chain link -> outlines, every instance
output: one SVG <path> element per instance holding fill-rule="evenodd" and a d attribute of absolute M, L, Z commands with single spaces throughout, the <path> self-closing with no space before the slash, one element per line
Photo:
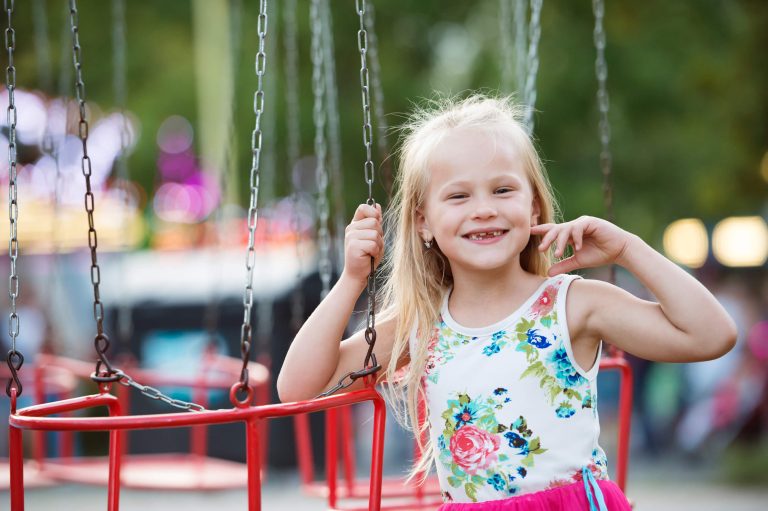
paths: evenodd
<path fill-rule="evenodd" d="M 610 147 L 611 129 L 609 118 L 609 111 L 610 105 L 607 87 L 607 78 L 608 74 L 607 63 L 605 58 L 606 36 L 604 29 L 604 15 L 605 11 L 604 0 L 593 0 L 592 2 L 595 24 L 593 35 L 596 50 L 595 71 L 598 84 L 597 99 L 599 114 L 599 121 L 598 128 L 601 147 L 600 156 L 600 166 L 603 180 L 602 187 L 606 220 L 613 222 L 614 218 L 612 177 L 612 155 Z M 616 265 L 611 265 L 609 278 L 612 283 L 616 284 Z"/>
<path fill-rule="evenodd" d="M 517 85 L 517 89 L 520 93 L 524 88 L 526 79 L 527 59 L 527 41 L 528 37 L 526 24 L 527 18 L 527 4 L 529 0 L 514 0 L 515 4 L 514 9 L 515 39 L 515 73 Z"/>
<path fill-rule="evenodd" d="M 376 205 L 373 196 L 374 168 L 371 152 L 373 133 L 370 117 L 370 96 L 369 75 L 367 63 L 368 41 L 365 20 L 366 0 L 356 0 L 355 5 L 359 20 L 359 29 L 357 35 L 357 41 L 361 59 L 360 78 L 362 97 L 363 121 L 363 141 L 366 153 L 364 168 L 365 181 L 368 186 L 368 193 L 367 204 Z M 373 351 L 376 343 L 375 317 L 376 287 L 376 277 L 374 259 L 372 256 L 370 261 L 371 267 L 367 282 L 367 319 L 364 334 L 368 347 L 361 370 L 348 373 L 342 377 L 336 385 L 317 397 L 323 397 L 331 395 L 339 390 L 349 387 L 355 380 L 377 373 L 381 368 Z"/>
<path fill-rule="evenodd" d="M 82 74 L 82 51 L 79 40 L 79 19 L 76 0 L 70 0 L 70 22 L 72 39 L 73 61 L 75 72 L 76 96 L 79 112 L 78 134 L 82 145 L 81 170 L 85 178 L 86 189 L 84 200 L 88 221 L 88 242 L 91 258 L 90 274 L 94 297 L 93 306 L 93 314 L 96 322 L 97 332 L 94 343 L 99 359 L 96 364 L 95 374 L 100 381 L 118 381 L 116 375 L 106 355 L 110 342 L 104 331 L 103 323 L 104 317 L 104 307 L 100 297 L 100 269 L 97 257 L 98 239 L 94 221 L 95 202 L 91 184 L 92 166 L 88 151 L 87 143 L 89 132 L 89 127 L 85 97 L 85 86 Z M 102 364 L 105 369 L 101 370 Z"/>
<path fill-rule="evenodd" d="M 15 31 L 12 25 L 12 18 L 14 6 L 14 0 L 4 0 L 4 8 L 6 12 L 8 23 L 5 33 L 5 46 L 7 50 L 8 62 L 6 69 L 6 84 L 8 96 L 7 123 L 9 131 L 8 139 L 9 183 L 9 253 L 10 265 L 9 288 L 10 307 L 9 318 L 9 335 L 11 339 L 11 348 L 7 354 L 6 361 L 12 376 L 6 385 L 6 393 L 10 398 L 14 387 L 18 396 L 22 395 L 23 387 L 18 372 L 23 364 L 24 358 L 16 346 L 20 323 L 17 311 L 17 300 L 19 295 L 20 281 L 17 268 L 18 249 L 19 245 L 17 234 L 18 218 L 17 159 L 17 112 L 15 104 L 16 74 L 14 63 L 15 41 Z"/>
<path fill-rule="evenodd" d="M 240 344 L 242 363 L 239 385 L 240 390 L 250 395 L 248 364 L 251 355 L 252 337 L 251 315 L 253 304 L 253 273 L 255 262 L 255 240 L 258 221 L 258 197 L 260 173 L 260 162 L 262 147 L 262 135 L 261 120 L 264 109 L 264 76 L 266 69 L 265 41 L 267 30 L 268 17 L 266 0 L 260 0 L 257 30 L 259 40 L 258 49 L 255 60 L 255 72 L 257 79 L 257 89 L 254 95 L 253 109 L 255 116 L 255 126 L 252 132 L 251 141 L 252 160 L 249 180 L 250 194 L 247 224 L 249 234 L 246 255 L 246 283 L 243 298 L 244 310 Z"/>
<path fill-rule="evenodd" d="M 119 378 L 119 383 L 127 387 L 133 387 L 147 397 L 164 402 L 174 407 L 189 411 L 201 412 L 207 410 L 202 406 L 195 403 L 172 398 L 164 394 L 156 388 L 140 384 L 119 369 L 115 369 L 115 373 Z"/>
<path fill-rule="evenodd" d="M 296 0 L 285 0 L 284 9 L 284 45 L 285 53 L 284 66 L 286 97 L 287 153 L 289 167 L 291 168 L 292 206 L 291 225 L 296 237 L 296 259 L 298 263 L 296 284 L 291 296 L 291 326 L 294 332 L 298 332 L 304 318 L 304 302 L 301 284 L 303 273 L 303 255 L 301 245 L 300 189 L 298 171 L 298 165 L 301 144 L 300 123 L 298 56 L 296 12 Z"/>
<path fill-rule="evenodd" d="M 499 0 L 499 26 L 500 46 L 501 62 L 500 66 L 501 74 L 501 89 L 505 92 L 509 91 L 512 87 L 513 65 L 512 67 L 513 51 L 510 30 L 512 24 L 511 3 L 516 0 Z"/>
<path fill-rule="evenodd" d="M 313 66 L 312 81 L 313 96 L 314 148 L 316 161 L 315 178 L 317 189 L 317 199 L 316 203 L 318 227 L 318 247 L 319 251 L 318 266 L 322 286 L 321 299 L 329 293 L 332 274 L 331 243 L 329 225 L 330 209 L 328 199 L 328 174 L 326 164 L 327 155 L 326 126 L 327 115 L 325 107 L 324 55 L 322 44 L 323 30 L 320 0 L 311 0 L 310 4 L 311 34 L 311 57 Z"/>
<path fill-rule="evenodd" d="M 527 70 L 524 93 L 524 103 L 526 107 L 524 117 L 524 124 L 526 127 L 529 135 L 533 133 L 534 127 L 534 113 L 537 96 L 536 81 L 539 65 L 538 46 L 541 33 L 540 16 L 543 3 L 543 0 L 531 0 L 531 15 L 529 31 L 529 42 L 527 60 Z"/>
<path fill-rule="evenodd" d="M 390 200 L 393 188 L 393 176 L 389 154 L 388 139 L 387 135 L 388 127 L 384 113 L 384 95 L 381 79 L 382 75 L 378 51 L 378 40 L 375 30 L 375 12 L 372 4 L 367 7 L 366 14 L 369 48 L 369 53 L 371 60 L 371 82 L 374 101 L 374 107 L 373 111 L 377 130 L 377 145 L 379 152 L 379 157 L 382 162 L 382 172 L 384 180 L 384 187 Z"/>
<path fill-rule="evenodd" d="M 328 126 L 330 179 L 333 209 L 333 223 L 335 231 L 333 242 L 335 253 L 334 259 L 336 274 L 340 275 L 343 269 L 344 255 L 344 236 L 346 220 L 341 156 L 342 150 L 340 131 L 340 121 L 338 103 L 338 89 L 336 81 L 335 47 L 333 38 L 334 34 L 329 0 L 320 0 L 320 14 L 323 28 L 321 40 L 323 40 L 325 92 L 327 102 L 326 113 Z"/>

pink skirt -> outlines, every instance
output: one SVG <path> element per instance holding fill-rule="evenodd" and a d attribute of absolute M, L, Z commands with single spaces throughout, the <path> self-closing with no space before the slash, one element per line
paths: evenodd
<path fill-rule="evenodd" d="M 595 509 L 597 504 L 590 504 L 594 499 L 588 498 L 584 482 L 576 482 L 568 485 L 500 500 L 472 503 L 447 503 L 442 505 L 438 511 L 577 511 Z M 605 507 L 609 511 L 632 511 L 632 507 L 619 487 L 614 482 L 607 480 L 601 480 L 596 482 L 602 492 Z"/>

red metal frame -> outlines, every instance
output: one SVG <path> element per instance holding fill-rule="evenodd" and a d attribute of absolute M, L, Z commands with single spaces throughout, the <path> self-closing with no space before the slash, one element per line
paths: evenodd
<path fill-rule="evenodd" d="M 339 499 L 359 498 L 365 495 L 366 483 L 355 478 L 355 463 L 352 427 L 351 407 L 343 407 L 326 416 L 326 435 L 325 439 L 326 471 L 330 475 L 325 482 L 315 478 L 311 436 L 309 423 L 307 415 L 295 415 L 294 422 L 298 465 L 304 491 L 310 495 L 327 496 L 335 502 Z M 633 397 L 633 370 L 621 351 L 615 351 L 602 358 L 599 365 L 601 370 L 618 370 L 620 375 L 619 414 L 619 424 L 616 465 L 616 484 L 626 492 Z M 382 495 L 384 499 L 406 497 L 410 499 L 407 506 L 412 509 L 431 508 L 443 502 L 426 498 L 441 494 L 436 477 L 430 477 L 425 485 L 405 485 L 402 478 L 386 478 L 382 484 Z M 389 510 L 400 509 L 404 504 L 401 500 L 394 504 L 382 503 L 382 509 Z M 340 460 L 344 474 L 341 486 L 337 484 L 337 467 Z M 420 420 L 424 420 L 424 404 L 420 403 Z M 418 445 L 414 440 L 415 458 L 419 457 Z"/>
<path fill-rule="evenodd" d="M 34 397 L 33 402 L 37 404 L 45 402 L 47 396 L 52 396 L 56 399 L 70 398 L 77 384 L 77 379 L 71 372 L 63 368 L 54 368 L 45 372 L 38 363 L 20 375 L 24 389 Z M 47 438 L 43 432 L 34 432 L 32 444 L 32 459 L 25 464 L 25 469 L 30 476 L 26 484 L 31 487 L 49 486 L 58 482 L 48 474 L 44 473 L 43 467 L 47 448 Z M 0 457 L 0 490 L 5 490 L 9 488 L 8 478 L 4 477 L 10 470 L 9 458 Z M 62 434 L 58 447 L 59 456 L 67 456 L 72 454 L 72 439 L 71 434 Z M 4 381 L 11 376 L 6 366 L 0 366 L 0 378 Z"/>
<path fill-rule="evenodd" d="M 371 401 L 374 406 L 374 413 L 371 472 L 368 501 L 368 510 L 380 511 L 384 430 L 385 426 L 385 405 L 380 395 L 372 388 L 327 397 L 310 401 L 257 406 L 240 405 L 232 409 L 157 415 L 123 416 L 119 398 L 109 394 L 109 386 L 103 386 L 100 393 L 16 410 L 16 393 L 13 389 L 11 400 L 10 430 L 11 480 L 11 511 L 24 511 L 22 430 L 41 431 L 110 431 L 108 498 L 107 511 L 119 511 L 120 475 L 123 453 L 123 432 L 131 430 L 188 427 L 243 422 L 246 427 L 246 457 L 248 480 L 248 511 L 261 511 L 261 470 L 263 462 L 261 452 L 261 423 L 267 419 L 328 410 L 360 402 Z M 49 417 L 53 415 L 102 406 L 107 407 L 110 417 Z M 337 509 L 335 496 L 331 495 L 329 501 L 331 511 Z M 231 397 L 237 389 L 237 384 L 230 391 Z"/>
<path fill-rule="evenodd" d="M 128 455 L 129 438 L 126 434 L 121 442 L 122 456 L 121 484 L 126 487 L 142 489 L 203 490 L 214 490 L 245 487 L 247 482 L 243 463 L 207 456 L 207 426 L 191 427 L 189 453 L 183 453 Z M 127 368 L 132 377 L 143 384 L 158 387 L 166 386 L 192 388 L 194 402 L 208 407 L 208 390 L 229 390 L 232 381 L 239 374 L 241 361 L 207 352 L 204 366 L 209 370 L 191 378 L 169 376 L 153 371 L 147 371 L 134 367 Z M 61 457 L 44 459 L 44 447 L 35 448 L 35 458 L 42 474 L 51 479 L 86 484 L 105 485 L 109 477 L 106 458 L 95 456 L 72 456 L 72 431 L 63 432 Z M 66 370 L 82 378 L 89 378 L 93 365 L 82 361 L 50 355 L 44 355 L 39 358 L 36 371 L 44 373 L 53 369 Z M 249 366 L 250 383 L 255 391 L 255 404 L 266 404 L 269 400 L 269 374 L 265 367 L 252 362 Z M 131 390 L 123 385 L 116 385 L 116 392 L 122 411 L 130 410 Z M 260 434 L 262 456 L 266 456 L 267 429 L 263 421 L 260 426 L 265 429 Z M 41 432 L 35 432 L 36 438 L 45 438 Z M 41 395 L 37 402 L 44 402 Z M 261 467 L 267 467 L 263 459 Z"/>
<path fill-rule="evenodd" d="M 326 414 L 325 433 L 326 473 L 331 475 L 323 481 L 315 477 L 311 435 L 308 417 L 304 415 L 298 415 L 294 417 L 297 458 L 303 489 L 307 494 L 345 500 L 362 498 L 366 495 L 368 481 L 356 478 L 356 461 L 354 451 L 354 436 L 352 414 L 352 406 L 339 408 L 332 413 Z M 442 504 L 439 483 L 434 475 L 423 484 L 417 484 L 418 477 L 407 485 L 402 477 L 384 478 L 382 482 L 382 510 L 392 510 L 404 508 L 413 509 L 432 509 Z M 350 510 L 357 509 L 352 502 L 343 502 L 337 506 Z M 417 460 L 421 455 L 417 442 L 414 441 L 414 456 Z M 338 466 L 340 462 L 343 475 L 340 485 L 338 479 Z M 421 421 L 425 411 L 422 403 L 419 409 Z"/>
<path fill-rule="evenodd" d="M 619 415 L 618 421 L 619 425 L 617 449 L 616 474 L 616 484 L 626 493 L 626 487 L 629 456 L 629 446 L 633 397 L 633 374 L 632 369 L 622 352 L 617 352 L 601 359 L 600 364 L 600 370 L 618 370 L 620 374 Z"/>

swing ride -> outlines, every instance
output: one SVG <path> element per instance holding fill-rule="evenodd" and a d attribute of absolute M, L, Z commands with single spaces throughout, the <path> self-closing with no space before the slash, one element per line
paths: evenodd
<path fill-rule="evenodd" d="M 191 378 L 170 377 L 128 365 L 118 368 L 107 356 L 110 344 L 104 328 L 104 309 L 99 288 L 101 281 L 90 158 L 88 152 L 89 126 L 79 32 L 77 0 L 68 0 L 78 112 L 77 134 L 82 146 L 81 168 L 86 187 L 84 201 L 88 222 L 88 240 L 97 362 L 94 369 L 82 362 L 50 355 L 39 356 L 31 378 L 21 370 L 25 358 L 17 348 L 19 325 L 17 302 L 19 291 L 17 226 L 18 222 L 16 127 L 13 0 L 4 0 L 8 21 L 6 30 L 9 149 L 10 276 L 9 280 L 11 349 L 7 356 L 9 379 L 6 389 L 11 405 L 9 436 L 11 511 L 24 510 L 24 487 L 32 487 L 32 468 L 23 461 L 22 436 L 26 430 L 37 438 L 32 457 L 47 483 L 67 480 L 107 485 L 107 510 L 119 510 L 121 487 L 180 489 L 202 489 L 246 486 L 249 511 L 261 510 L 261 486 L 265 469 L 266 423 L 273 418 L 294 417 L 301 483 L 307 493 L 327 496 L 328 509 L 435 509 L 439 504 L 439 487 L 433 477 L 424 485 L 405 486 L 401 480 L 383 479 L 385 404 L 373 383 L 379 367 L 374 350 L 376 338 L 376 275 L 372 258 L 368 280 L 365 337 L 369 347 L 360 370 L 346 374 L 333 389 L 313 400 L 269 405 L 269 368 L 251 361 L 254 341 L 251 319 L 254 302 L 253 276 L 256 259 L 256 231 L 258 226 L 266 63 L 267 0 L 259 0 L 258 45 L 255 61 L 257 84 L 253 100 L 255 126 L 251 134 L 250 198 L 247 212 L 246 281 L 243 297 L 243 320 L 240 329 L 240 361 L 211 353 L 204 355 L 206 372 Z M 336 97 L 329 5 L 328 0 L 311 0 L 313 119 L 315 127 L 315 177 L 320 199 L 318 206 L 318 255 L 323 294 L 329 289 L 332 271 L 331 213 L 327 202 L 329 179 L 334 193 L 340 193 L 339 157 Z M 370 30 L 372 19 L 365 0 L 355 0 L 363 118 L 362 129 L 365 157 L 363 172 L 368 192 L 366 203 L 373 206 L 374 163 L 372 114 L 381 128 L 382 102 L 377 60 L 367 61 L 375 56 L 375 34 Z M 602 169 L 607 216 L 612 217 L 610 136 L 602 0 L 593 0 Z M 527 109 L 526 124 L 532 132 L 542 0 L 532 0 L 527 38 L 519 38 L 527 15 L 515 8 L 516 55 L 525 55 L 525 81 L 517 74 Z M 190 455 L 143 458 L 127 454 L 127 432 L 190 427 Z M 620 372 L 619 433 L 616 482 L 625 490 L 633 377 L 622 352 L 611 350 L 599 367 Z M 245 425 L 245 466 L 207 457 L 206 428 L 224 424 Z M 373 404 L 370 473 L 366 480 L 356 479 L 352 407 L 362 403 Z M 77 461 L 72 455 L 71 433 L 109 431 L 107 459 Z M 315 480 L 308 413 L 325 412 L 325 482 Z M 130 415 L 129 388 L 185 411 L 152 415 Z M 231 409 L 208 409 L 207 394 L 213 389 L 228 391 Z M 45 457 L 45 433 L 62 432 L 58 459 Z M 89 378 L 97 384 L 98 393 L 72 398 L 78 378 Z M 191 402 L 164 395 L 157 387 L 182 386 L 193 390 Z M 298 92 L 292 84 L 286 88 L 290 123 L 298 118 Z M 289 129 L 289 159 L 298 161 L 298 126 Z M 20 409 L 18 402 L 25 385 L 33 390 L 37 404 Z M 303 314 L 301 297 L 293 294 L 294 325 Z M 366 383 L 364 390 L 339 393 L 361 377 Z M 172 481 L 157 475 L 171 470 L 190 474 Z M 286 76 L 296 75 L 296 59 L 288 53 Z M 286 42 L 295 45 L 295 28 L 286 23 Z M 107 417 L 81 416 L 95 409 L 106 410 Z M 339 230 L 339 215 L 335 212 L 334 229 Z M 286 0 L 292 14 L 296 0 Z M 330 179 L 325 159 L 330 158 Z M 330 151 L 326 133 L 331 135 Z M 380 145 L 383 157 L 387 146 Z"/>

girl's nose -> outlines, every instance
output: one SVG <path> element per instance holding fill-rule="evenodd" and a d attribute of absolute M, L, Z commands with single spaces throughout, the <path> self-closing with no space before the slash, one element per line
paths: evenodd
<path fill-rule="evenodd" d="M 473 211 L 472 218 L 475 219 L 483 219 L 495 217 L 497 213 L 496 209 L 492 205 L 486 201 L 478 201 Z"/>

